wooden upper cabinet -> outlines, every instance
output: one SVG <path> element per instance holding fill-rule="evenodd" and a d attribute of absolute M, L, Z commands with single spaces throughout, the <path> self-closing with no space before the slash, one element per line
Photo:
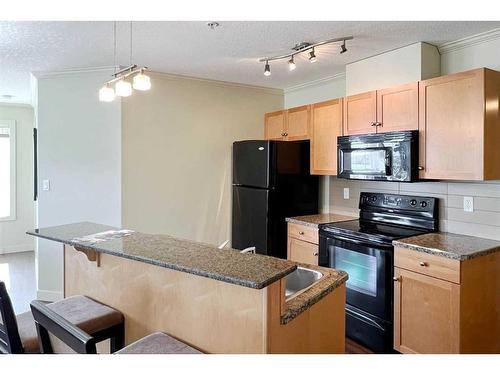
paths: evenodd
<path fill-rule="evenodd" d="M 287 140 L 304 140 L 309 139 L 310 127 L 310 105 L 303 106 L 294 108 L 287 110 L 286 127 L 285 131 Z"/>
<path fill-rule="evenodd" d="M 500 73 L 487 69 L 478 69 L 469 71 L 435 78 L 419 82 L 420 160 L 420 178 L 448 180 L 483 180 L 500 178 L 500 121 L 499 108 L 500 86 Z"/>
<path fill-rule="evenodd" d="M 280 140 L 284 139 L 285 127 L 285 116 L 286 114 L 284 110 L 274 112 L 265 114 L 265 139 L 270 140 Z"/>
<path fill-rule="evenodd" d="M 394 131 L 411 130 L 418 130 L 418 82 L 414 82 L 396 87 L 381 90 L 377 90 L 376 98 L 377 108 L 377 133 Z"/>
<path fill-rule="evenodd" d="M 376 128 L 375 124 L 377 120 L 377 114 L 376 112 L 377 108 L 376 103 L 377 95 L 376 91 L 372 91 L 364 93 L 345 97 L 344 100 L 344 112 L 343 131 L 344 135 L 367 134 L 376 132 Z"/>
<path fill-rule="evenodd" d="M 311 109 L 311 174 L 326 175 L 337 175 L 337 137 L 342 135 L 342 127 L 343 99 L 336 99 L 320 103 L 312 104 Z"/>

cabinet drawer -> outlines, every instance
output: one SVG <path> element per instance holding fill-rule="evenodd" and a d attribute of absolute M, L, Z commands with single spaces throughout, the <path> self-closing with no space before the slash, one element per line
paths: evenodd
<path fill-rule="evenodd" d="M 292 237 L 288 237 L 288 259 L 299 263 L 303 263 L 315 265 L 318 265 L 318 245 L 303 241 L 297 239 Z"/>
<path fill-rule="evenodd" d="M 318 228 L 310 227 L 298 224 L 288 223 L 288 236 L 305 241 L 316 244 L 318 244 Z"/>
<path fill-rule="evenodd" d="M 425 253 L 402 248 L 396 246 L 395 248 L 394 263 L 395 267 L 406 269 L 411 271 L 459 284 L 460 282 L 460 261 L 446 258 Z"/>

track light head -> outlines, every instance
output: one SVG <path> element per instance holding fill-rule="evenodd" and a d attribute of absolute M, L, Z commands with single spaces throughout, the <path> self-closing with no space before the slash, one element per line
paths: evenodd
<path fill-rule="evenodd" d="M 311 63 L 315 63 L 317 60 L 317 58 L 314 51 L 314 47 L 309 54 L 309 60 Z"/>
<path fill-rule="evenodd" d="M 294 57 L 293 55 L 289 61 L 288 60 L 288 65 L 289 71 L 292 71 L 296 69 L 296 65 L 294 61 Z"/>
<path fill-rule="evenodd" d="M 264 71 L 264 75 L 266 76 L 270 76 L 271 74 L 270 66 L 267 60 L 266 62 Z"/>
<path fill-rule="evenodd" d="M 346 52 L 347 52 L 346 43 L 345 45 L 345 40 L 344 40 L 342 45 L 341 46 L 341 50 L 340 54 L 342 54 Z"/>

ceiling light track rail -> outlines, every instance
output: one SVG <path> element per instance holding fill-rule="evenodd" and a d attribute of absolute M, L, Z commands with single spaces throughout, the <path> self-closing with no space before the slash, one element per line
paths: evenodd
<path fill-rule="evenodd" d="M 259 62 L 266 62 L 290 58 L 299 54 L 313 49 L 316 47 L 332 43 L 344 42 L 355 38 L 352 36 L 346 36 L 348 37 L 343 37 L 330 39 L 311 44 L 311 43 L 304 42 L 297 45 L 293 48 L 294 51 L 286 54 L 268 57 L 259 59 Z"/>

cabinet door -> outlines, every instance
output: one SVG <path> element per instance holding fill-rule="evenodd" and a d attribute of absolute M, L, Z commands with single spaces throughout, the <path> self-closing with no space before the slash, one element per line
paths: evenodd
<path fill-rule="evenodd" d="M 287 111 L 287 114 L 285 130 L 287 140 L 304 140 L 309 139 L 310 127 L 310 106 L 302 106 L 300 107 L 292 108 Z"/>
<path fill-rule="evenodd" d="M 416 82 L 382 90 L 377 90 L 377 120 L 378 124 L 377 129 L 377 133 L 384 132 L 410 130 L 418 130 L 418 82 Z"/>
<path fill-rule="evenodd" d="M 428 276 L 395 267 L 394 272 L 395 276 L 394 287 L 394 348 L 403 353 L 419 353 L 423 354 L 436 353 L 459 353 L 459 297 L 460 289 L 459 285 Z"/>
<path fill-rule="evenodd" d="M 480 180 L 483 176 L 484 111 L 485 107 L 484 99 L 483 70 L 474 70 L 472 71 L 440 77 L 420 82 L 419 86 L 420 148 L 420 177 L 432 179 Z"/>
<path fill-rule="evenodd" d="M 375 121 L 376 123 L 376 91 L 369 92 L 355 95 L 344 98 L 344 135 L 365 134 L 376 132 Z"/>
<path fill-rule="evenodd" d="M 311 174 L 324 175 L 337 175 L 337 137 L 342 135 L 342 114 L 343 110 L 342 105 L 343 99 L 336 99 L 330 101 L 313 104 L 311 110 Z"/>
<path fill-rule="evenodd" d="M 278 112 L 266 113 L 265 116 L 265 139 L 270 140 L 281 140 L 284 138 L 285 126 L 285 111 L 276 111 Z"/>
<path fill-rule="evenodd" d="M 318 265 L 318 245 L 303 241 L 290 237 L 288 237 L 288 259 L 296 262 L 309 264 Z"/>

